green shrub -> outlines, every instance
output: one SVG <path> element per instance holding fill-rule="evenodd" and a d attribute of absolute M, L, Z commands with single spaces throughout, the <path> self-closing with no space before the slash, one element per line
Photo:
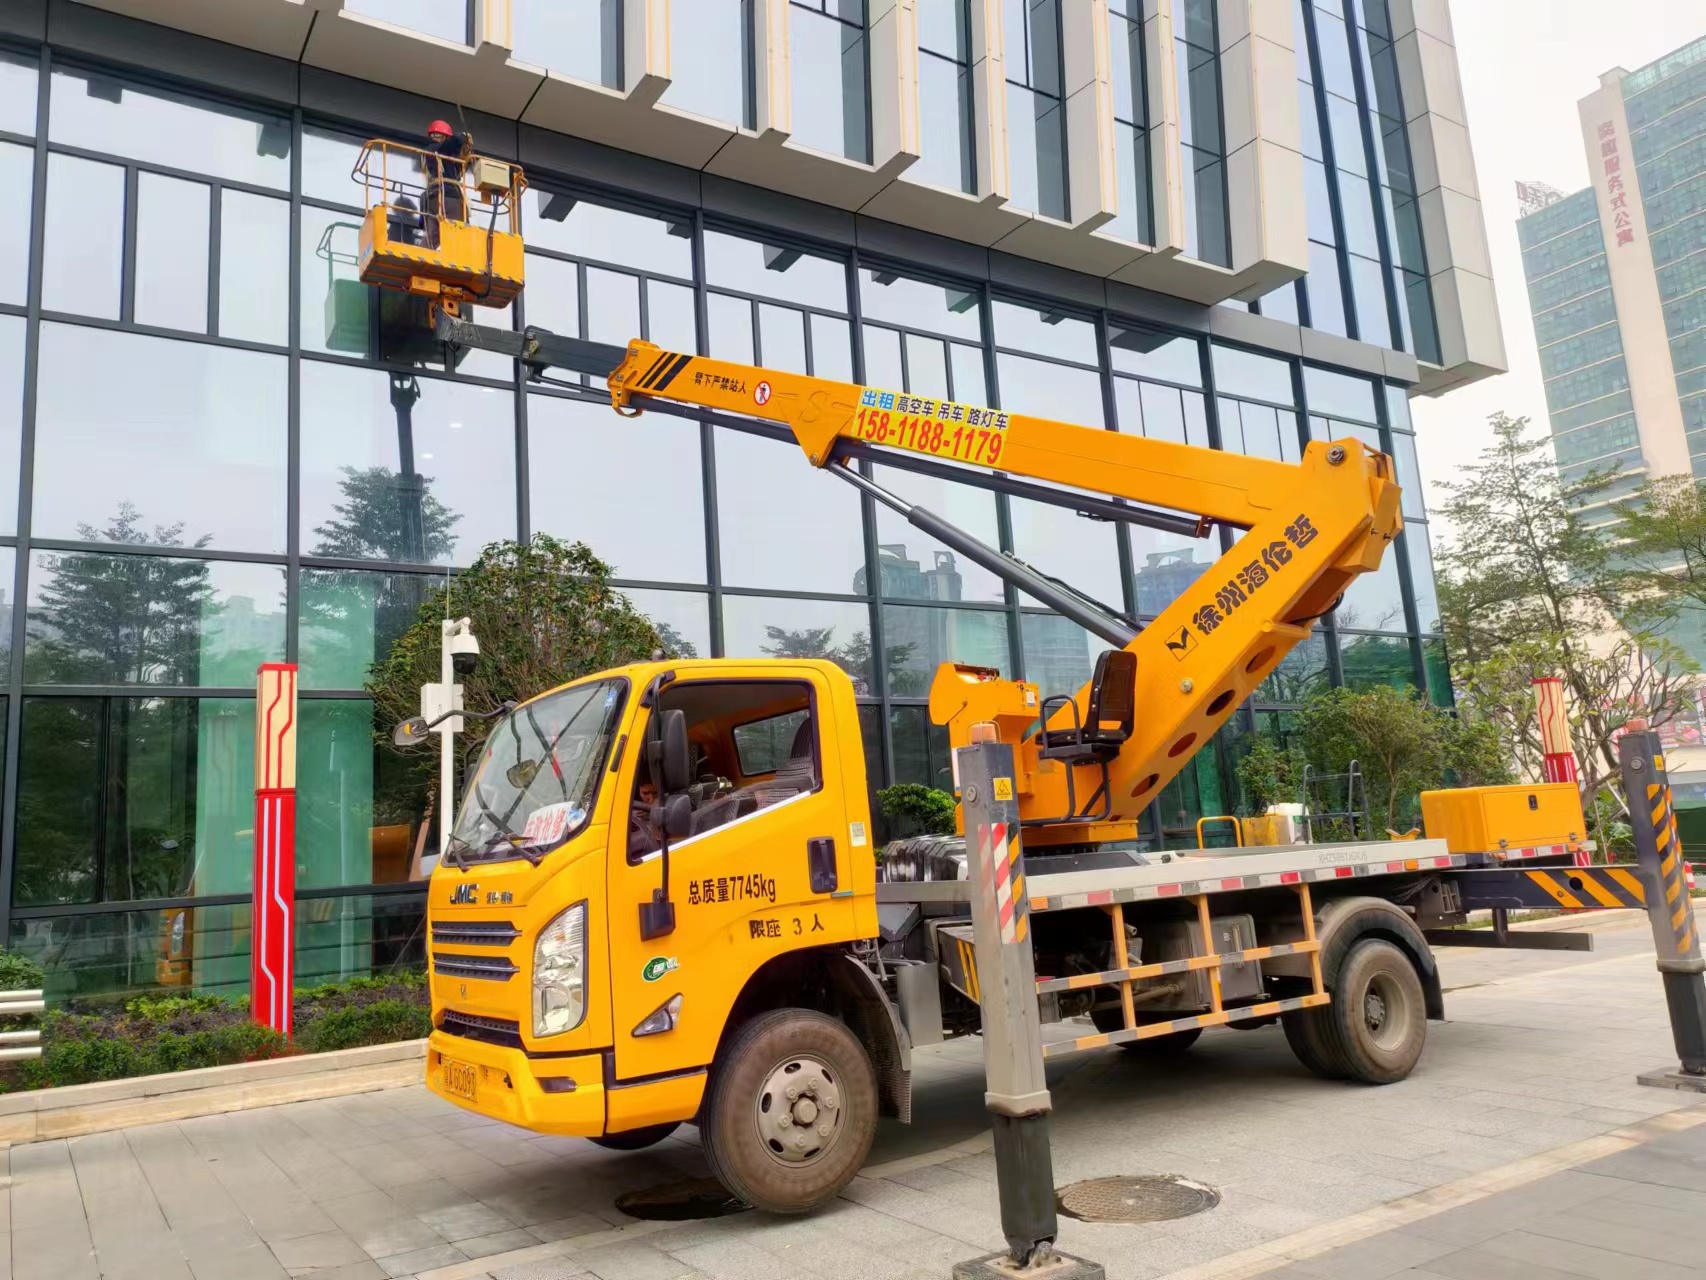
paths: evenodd
<path fill-rule="evenodd" d="M 309 1021 L 299 1030 L 298 1043 L 307 1052 L 316 1053 L 427 1037 L 432 1029 L 430 1011 L 422 1006 L 395 999 L 385 999 L 369 1004 L 332 1010 Z"/>
<path fill-rule="evenodd" d="M 212 994 L 192 994 L 186 995 L 152 996 L 137 997 L 126 1002 L 125 1010 L 128 1014 L 153 1022 L 168 1023 L 180 1014 L 220 1011 L 228 1009 L 247 1009 L 247 997 L 238 999 Z"/>
<path fill-rule="evenodd" d="M 951 835 L 956 831 L 955 802 L 953 796 L 945 792 L 916 784 L 901 783 L 876 792 L 876 798 L 880 813 L 891 822 L 891 834 L 896 837 L 931 834 Z"/>
<path fill-rule="evenodd" d="M 23 990 L 37 990 L 43 987 L 45 979 L 44 972 L 34 960 L 15 951 L 0 949 L 0 991 Z"/>

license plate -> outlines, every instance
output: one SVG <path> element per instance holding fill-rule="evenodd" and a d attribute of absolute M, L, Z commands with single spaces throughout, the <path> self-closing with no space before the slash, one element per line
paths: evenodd
<path fill-rule="evenodd" d="M 444 1086 L 447 1092 L 470 1101 L 477 1101 L 477 1068 L 472 1065 L 448 1059 L 442 1059 L 442 1075 Z"/>

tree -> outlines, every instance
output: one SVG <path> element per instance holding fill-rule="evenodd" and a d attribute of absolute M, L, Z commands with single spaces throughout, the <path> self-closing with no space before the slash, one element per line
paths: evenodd
<path fill-rule="evenodd" d="M 1295 803 L 1301 799 L 1303 756 L 1296 748 L 1283 746 L 1264 736 L 1257 736 L 1248 740 L 1248 747 L 1236 766 L 1236 775 L 1242 789 L 1248 812 L 1259 815 L 1266 813 L 1271 805 L 1278 803 Z"/>
<path fill-rule="evenodd" d="M 481 657 L 475 673 L 463 678 L 465 705 L 471 710 L 491 710 L 506 700 L 522 700 L 579 677 L 615 666 L 650 660 L 660 647 L 659 632 L 610 582 L 612 569 L 581 542 L 569 544 L 539 533 L 529 543 L 499 542 L 488 545 L 469 568 L 425 598 L 415 620 L 371 671 L 366 687 L 374 699 L 377 736 L 388 744 L 392 724 L 419 713 L 419 686 L 439 679 L 442 618 L 467 616 L 480 643 Z M 470 751 L 482 742 L 492 722 L 469 719 L 464 740 Z"/>
<path fill-rule="evenodd" d="M 845 646 L 835 646 L 835 627 L 828 627 L 791 630 L 768 624 L 765 628 L 768 643 L 761 647 L 761 652 L 770 657 L 816 659 L 834 662 L 848 672 L 860 694 L 866 694 L 875 675 L 872 648 L 868 634 L 863 630 L 856 630 Z M 889 645 L 886 650 L 889 672 L 897 687 L 895 691 L 902 694 L 921 692 L 910 687 L 913 682 L 905 668 L 917 646 L 910 643 Z"/>
<path fill-rule="evenodd" d="M 1528 432 L 1528 420 L 1499 413 L 1490 418 L 1494 439 L 1460 480 L 1439 486 L 1448 495 L 1442 511 L 1458 536 L 1438 554 L 1440 606 L 1460 709 L 1494 725 L 1525 773 L 1537 777 L 1540 746 L 1531 680 L 1558 674 L 1566 687 L 1584 801 L 1587 811 L 1617 769 L 1616 740 L 1628 720 L 1639 715 L 1656 727 L 1671 720 L 1693 665 L 1630 596 L 1627 578 L 1616 562 L 1610 537 L 1581 514 L 1582 505 L 1602 493 L 1607 478 L 1595 475 L 1578 487 L 1561 484 L 1546 440 Z"/>
<path fill-rule="evenodd" d="M 684 637 L 671 624 L 654 619 L 653 623 L 659 639 L 659 647 L 665 657 L 685 659 L 694 659 L 700 656 L 695 645 Z"/>
<path fill-rule="evenodd" d="M 876 792 L 879 813 L 892 824 L 892 833 L 897 837 L 926 834 L 952 835 L 957 831 L 955 801 L 952 795 L 940 790 L 916 784 L 901 783 Z"/>
<path fill-rule="evenodd" d="M 461 518 L 430 493 L 431 477 L 417 477 L 419 492 L 410 492 L 401 474 L 383 466 L 359 468 L 345 466 L 340 484 L 344 501 L 334 507 L 335 517 L 314 529 L 319 541 L 313 553 L 320 556 L 430 564 L 448 559 L 455 547 L 454 526 Z M 416 540 L 412 529 L 415 503 L 419 503 L 419 547 L 409 545 Z"/>
<path fill-rule="evenodd" d="M 1619 533 L 1618 557 L 1625 567 L 1624 586 L 1632 602 L 1632 611 L 1648 617 L 1660 630 L 1679 623 L 1684 634 L 1698 638 L 1706 631 L 1706 487 L 1691 475 L 1671 475 L 1649 481 L 1628 500 L 1618 503 Z"/>

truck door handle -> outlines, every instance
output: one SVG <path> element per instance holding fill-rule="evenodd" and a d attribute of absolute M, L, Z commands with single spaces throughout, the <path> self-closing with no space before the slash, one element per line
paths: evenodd
<path fill-rule="evenodd" d="M 807 843 L 809 877 L 811 891 L 816 894 L 832 893 L 839 887 L 834 838 L 829 837 L 810 838 Z"/>

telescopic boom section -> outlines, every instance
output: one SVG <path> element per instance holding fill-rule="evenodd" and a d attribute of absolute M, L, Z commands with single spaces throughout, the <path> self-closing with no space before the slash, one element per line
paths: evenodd
<path fill-rule="evenodd" d="M 636 340 L 609 380 L 614 405 L 632 413 L 649 397 L 776 422 L 789 428 L 813 466 L 829 467 L 855 445 L 927 457 L 1190 515 L 1233 531 L 1234 542 L 1201 577 L 1124 647 L 1135 656 L 1135 715 L 1125 738 L 1110 724 L 1097 759 L 1047 749 L 1041 734 L 1027 733 L 1040 711 L 1035 688 L 977 669 L 946 666 L 936 676 L 930 702 L 933 720 L 948 726 L 954 747 L 966 743 L 973 723 L 993 720 L 1018 747 L 1015 785 L 1026 824 L 1047 824 L 1026 837 L 1034 843 L 1117 838 L 1295 646 L 1359 574 L 1375 569 L 1402 525 L 1391 459 L 1353 439 L 1308 444 L 1301 463 L 1279 462 L 679 353 Z M 1107 711 L 1089 683 L 1068 704 L 1049 700 L 1048 730 L 1097 729 L 1091 706 Z"/>

